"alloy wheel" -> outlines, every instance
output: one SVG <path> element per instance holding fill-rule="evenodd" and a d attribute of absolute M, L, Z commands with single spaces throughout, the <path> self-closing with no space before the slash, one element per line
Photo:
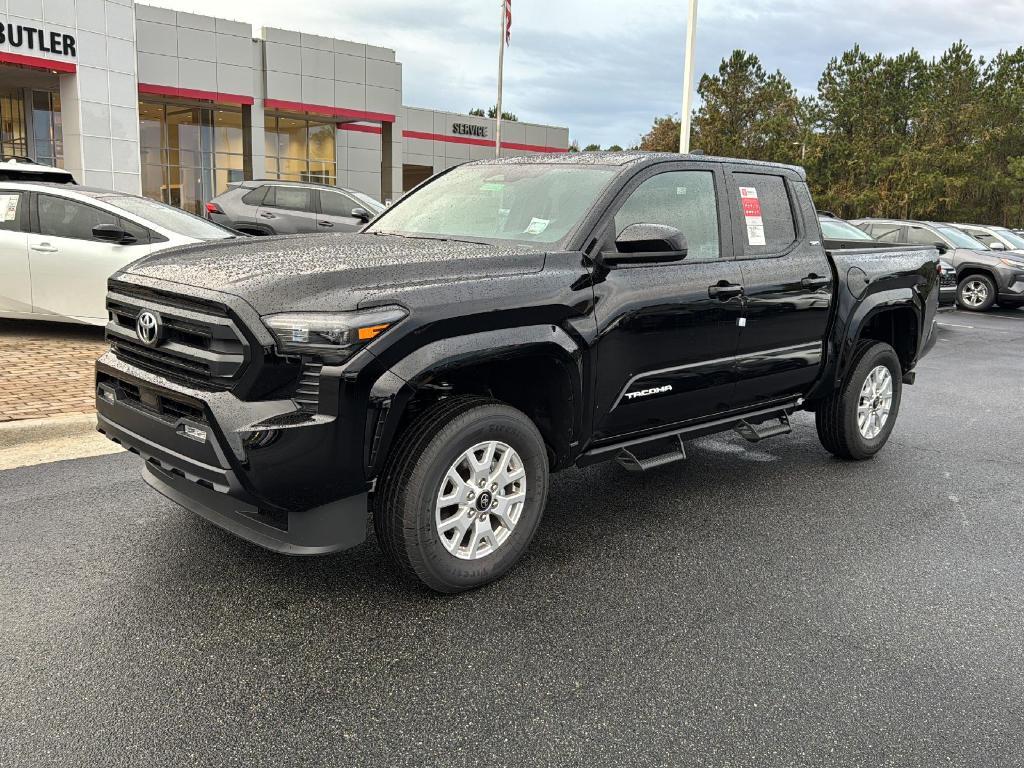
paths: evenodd
<path fill-rule="evenodd" d="M 982 306 L 988 298 L 989 293 L 988 286 L 983 282 L 979 280 L 969 280 L 964 286 L 961 292 L 961 299 L 965 305 L 974 308 Z"/>
<path fill-rule="evenodd" d="M 526 470 L 518 453 L 508 444 L 498 441 L 487 441 L 475 445 L 462 453 L 448 469 L 442 482 L 436 499 L 435 522 L 438 536 L 448 552 L 459 559 L 476 560 L 492 554 L 506 542 L 520 519 L 526 499 Z"/>
<path fill-rule="evenodd" d="M 858 429 L 865 439 L 873 439 L 879 435 L 887 422 L 892 405 L 893 397 L 893 387 L 892 376 L 887 366 L 883 365 L 877 365 L 871 370 L 865 379 L 860 391 L 857 412 Z"/>

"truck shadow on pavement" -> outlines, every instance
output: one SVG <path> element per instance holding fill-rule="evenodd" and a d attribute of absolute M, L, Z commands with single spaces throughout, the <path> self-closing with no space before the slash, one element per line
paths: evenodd
<path fill-rule="evenodd" d="M 582 470 L 569 470 L 554 476 L 544 519 L 524 559 L 503 579 L 474 592 L 442 597 L 401 576 L 380 551 L 370 525 L 369 541 L 355 549 L 323 557 L 291 558 L 256 548 L 163 501 L 159 527 L 179 545 L 168 549 L 165 559 L 140 564 L 134 584 L 160 584 L 161 598 L 171 615 L 182 610 L 177 600 L 195 601 L 197 589 L 234 593 L 256 610 L 301 611 L 301 607 L 364 612 L 369 616 L 444 606 L 457 613 L 496 597 L 512 605 L 535 600 L 555 589 L 559 592 L 609 580 L 655 581 L 667 569 L 688 569 L 710 557 L 743 559 L 757 539 L 784 537 L 843 511 L 825 489 L 825 484 L 840 485 L 864 472 L 887 475 L 896 484 L 900 474 L 888 467 L 884 456 L 862 465 L 837 462 L 823 452 L 804 416 L 796 439 L 781 441 L 768 448 L 728 436 L 708 438 L 688 446 L 689 460 L 642 475 L 634 475 L 611 463 Z M 779 487 L 779 475 L 801 474 L 813 487 L 814 497 L 798 482 Z"/>

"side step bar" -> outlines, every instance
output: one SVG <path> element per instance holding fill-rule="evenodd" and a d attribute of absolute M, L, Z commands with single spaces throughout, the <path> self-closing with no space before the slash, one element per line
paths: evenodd
<path fill-rule="evenodd" d="M 733 427 L 734 431 L 749 442 L 755 443 L 768 438 L 792 432 L 792 428 L 790 424 L 788 413 L 783 412 L 778 418 L 774 424 L 768 423 L 751 424 L 745 420 L 741 421 Z"/>
<path fill-rule="evenodd" d="M 635 448 L 631 450 L 627 448 L 621 448 L 616 457 L 616 461 L 626 470 L 632 472 L 643 472 L 685 459 L 686 455 L 681 435 L 675 435 L 675 443 L 667 452 L 639 457 Z"/>
<path fill-rule="evenodd" d="M 734 429 L 746 422 L 753 430 L 755 421 L 759 439 L 783 433 L 782 419 L 786 421 L 784 431 L 789 431 L 788 413 L 800 408 L 805 402 L 801 397 L 758 409 L 722 417 L 717 419 L 679 427 L 662 432 L 591 448 L 576 459 L 576 466 L 583 467 L 612 458 L 622 458 L 628 463 L 633 463 L 624 453 L 632 454 L 636 465 L 640 464 L 635 448 L 642 445 L 647 446 L 669 439 L 685 440 Z M 657 466 L 669 463 L 671 454 L 672 461 L 686 457 L 681 447 L 678 451 L 673 447 L 670 453 L 659 453 L 646 460 L 659 458 Z M 767 427 L 760 426 L 762 421 L 780 419 L 780 424 Z"/>

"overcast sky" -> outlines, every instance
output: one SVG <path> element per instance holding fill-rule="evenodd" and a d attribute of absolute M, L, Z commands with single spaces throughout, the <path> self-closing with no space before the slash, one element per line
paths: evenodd
<path fill-rule="evenodd" d="M 567 126 L 579 144 L 634 144 L 649 127 L 654 116 L 679 112 L 687 0 L 513 0 L 512 38 L 505 59 L 505 107 L 523 120 Z M 781 69 L 801 92 L 812 93 L 826 61 L 857 43 L 870 52 L 894 53 L 915 47 L 927 56 L 937 55 L 958 39 L 963 39 L 980 55 L 1020 46 L 1024 0 L 740 0 L 700 0 L 696 50 L 697 74 L 713 70 L 736 47 L 756 53 L 768 70 Z M 494 103 L 501 0 L 301 0 L 220 0 L 213 4 L 192 0 L 153 0 L 152 4 L 235 19 L 261 26 L 281 27 L 395 48 L 403 67 L 404 104 L 461 111 Z"/>

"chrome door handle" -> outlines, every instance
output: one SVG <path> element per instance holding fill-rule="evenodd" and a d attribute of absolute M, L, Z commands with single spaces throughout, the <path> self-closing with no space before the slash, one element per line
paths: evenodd
<path fill-rule="evenodd" d="M 275 215 L 271 213 L 267 212 L 261 212 L 259 215 L 264 218 L 275 218 Z"/>
<path fill-rule="evenodd" d="M 47 243 L 41 243 L 41 244 L 29 246 L 34 250 L 40 252 L 57 252 L 58 248 L 52 246 Z"/>
<path fill-rule="evenodd" d="M 318 225 L 322 227 L 327 227 L 329 228 L 334 226 L 332 222 L 328 221 L 326 221 L 320 220 L 322 221 L 318 221 Z"/>

